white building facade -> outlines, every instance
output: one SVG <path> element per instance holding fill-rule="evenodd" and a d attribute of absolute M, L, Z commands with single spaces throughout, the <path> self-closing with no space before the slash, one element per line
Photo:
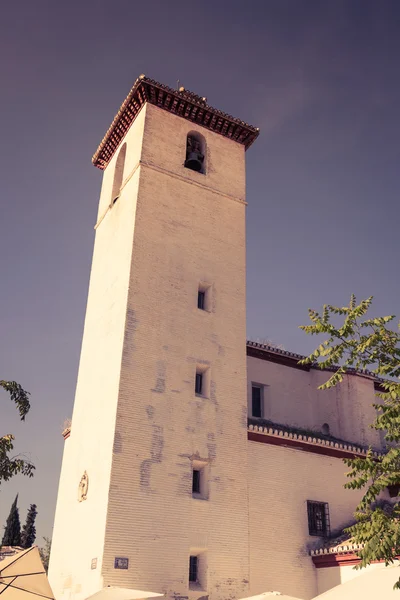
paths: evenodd
<path fill-rule="evenodd" d="M 320 393 L 316 388 L 329 374 L 298 365 L 297 356 L 246 341 L 245 302 L 245 151 L 257 137 L 259 130 L 209 106 L 206 100 L 183 89 L 173 90 L 141 75 L 135 83 L 92 160 L 104 172 L 76 394 L 71 427 L 65 433 L 65 446 L 56 511 L 49 576 L 57 600 L 81 600 L 109 585 L 161 592 L 169 598 L 237 599 L 273 589 L 307 600 L 323 590 L 318 582 L 318 568 L 309 550 L 350 522 L 359 496 L 343 489 L 345 468 L 341 458 L 364 453 L 369 443 L 379 452 L 382 440 L 367 426 L 373 421 L 374 381 L 368 377 L 348 374 L 340 387 Z"/>

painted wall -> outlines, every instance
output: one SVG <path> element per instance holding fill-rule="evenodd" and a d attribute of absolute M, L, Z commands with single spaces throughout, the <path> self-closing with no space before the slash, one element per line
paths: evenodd
<path fill-rule="evenodd" d="M 311 500 L 329 503 L 331 532 L 340 530 L 352 521 L 355 506 L 360 498 L 360 492 L 343 489 L 346 468 L 342 460 L 288 448 L 255 442 L 248 442 L 249 478 L 250 568 L 250 591 L 252 596 L 273 589 L 287 595 L 309 600 L 318 593 L 317 572 L 309 555 L 309 548 L 318 546 L 322 541 L 319 537 L 309 536 L 308 529 L 307 500 Z"/>
<path fill-rule="evenodd" d="M 369 427 L 375 417 L 375 410 L 372 405 L 376 400 L 373 383 L 370 379 L 346 374 L 342 383 L 334 388 L 321 391 L 316 388 L 328 380 L 330 373 L 313 369 L 306 371 L 248 356 L 247 361 L 248 383 L 248 410 L 251 415 L 251 387 L 253 382 L 264 386 L 264 418 L 280 424 L 290 425 L 321 432 L 324 422 L 329 425 L 331 435 L 343 440 L 364 446 L 372 445 L 376 449 L 381 449 L 381 438 L 378 432 Z"/>
<path fill-rule="evenodd" d="M 374 563 L 363 569 L 356 569 L 352 566 L 342 566 L 322 568 L 316 569 L 317 575 L 317 580 L 318 594 L 321 594 L 334 587 L 348 581 L 377 569 L 381 569 L 384 565 L 381 563 Z M 395 574 L 393 578 L 393 586 L 395 582 L 397 575 Z M 396 598 L 395 592 L 393 594 L 394 598 Z"/>

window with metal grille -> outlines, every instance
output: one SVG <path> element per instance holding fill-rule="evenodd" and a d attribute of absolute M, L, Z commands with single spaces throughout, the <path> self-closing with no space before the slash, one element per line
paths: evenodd
<path fill-rule="evenodd" d="M 252 385 L 252 416 L 257 418 L 261 418 L 262 416 L 262 409 L 263 391 L 261 386 Z"/>
<path fill-rule="evenodd" d="M 330 533 L 330 528 L 329 505 L 328 503 L 313 501 L 307 501 L 308 521 L 309 531 L 309 535 L 314 536 L 327 537 Z"/>
<path fill-rule="evenodd" d="M 198 557 L 196 556 L 190 556 L 189 565 L 189 582 L 197 583 L 198 579 Z"/>
<path fill-rule="evenodd" d="M 203 387 L 203 374 L 199 372 L 196 372 L 195 385 L 195 393 L 199 395 L 203 394 L 202 393 Z"/>
<path fill-rule="evenodd" d="M 193 469 L 192 482 L 192 493 L 195 494 L 200 494 L 201 490 L 201 471 L 197 469 Z"/>
<path fill-rule="evenodd" d="M 198 290 L 198 308 L 202 310 L 205 310 L 205 298 L 206 294 L 205 291 Z"/>

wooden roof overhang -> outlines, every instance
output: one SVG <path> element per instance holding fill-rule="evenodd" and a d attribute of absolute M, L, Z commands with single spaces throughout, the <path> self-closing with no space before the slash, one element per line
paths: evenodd
<path fill-rule="evenodd" d="M 246 151 L 259 135 L 259 129 L 208 105 L 206 98 L 197 95 L 182 88 L 176 90 L 141 75 L 135 82 L 127 97 L 123 103 L 92 159 L 93 164 L 101 170 L 105 169 L 128 130 L 143 106 L 147 102 L 217 133 L 244 145 Z"/>

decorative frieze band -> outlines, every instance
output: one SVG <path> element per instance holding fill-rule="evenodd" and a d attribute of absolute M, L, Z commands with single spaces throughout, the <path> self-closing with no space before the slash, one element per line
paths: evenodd
<path fill-rule="evenodd" d="M 249 424 L 248 429 L 249 439 L 256 441 L 263 441 L 253 436 L 260 435 L 270 438 L 270 443 L 277 445 L 285 445 L 291 447 L 297 447 L 303 450 L 307 450 L 309 446 L 309 451 L 341 457 L 345 458 L 353 456 L 361 456 L 366 457 L 368 449 L 353 445 L 330 440 L 304 434 L 291 432 L 281 428 L 277 428 L 260 425 Z M 372 456 L 377 458 L 381 455 L 374 451 Z M 265 440 L 266 444 L 269 441 Z"/>

